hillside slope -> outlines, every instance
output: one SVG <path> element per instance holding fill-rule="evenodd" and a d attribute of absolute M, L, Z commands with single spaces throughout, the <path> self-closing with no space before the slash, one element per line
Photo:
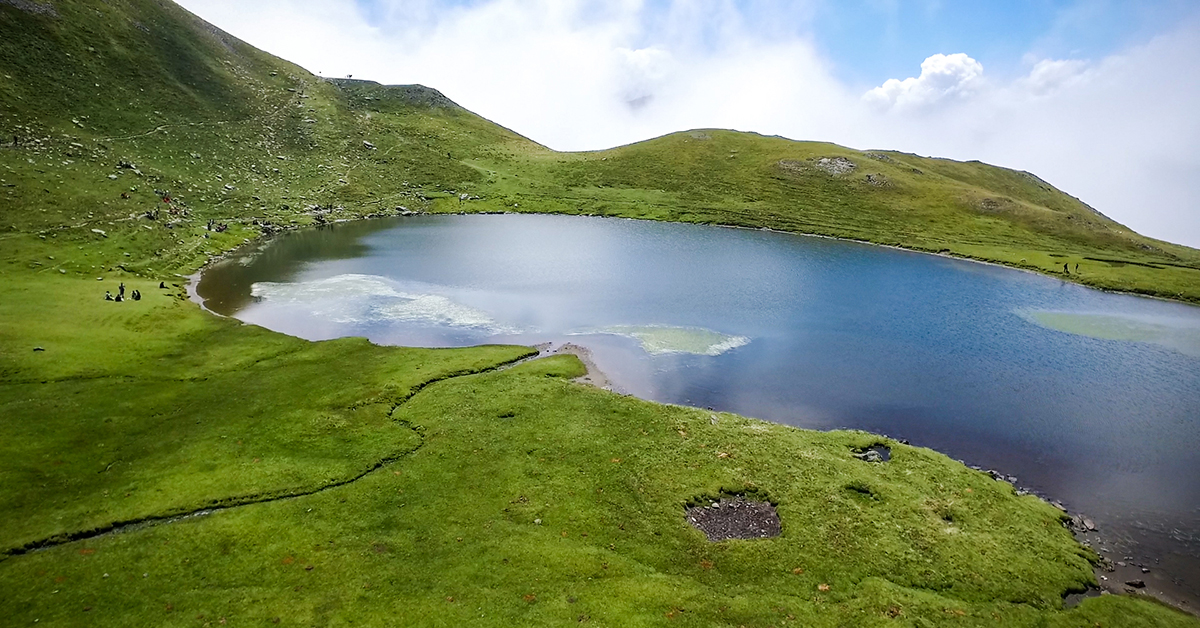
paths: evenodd
<path fill-rule="evenodd" d="M 1080 279 L 1196 300 L 1195 251 L 1141 239 L 1033 178 L 995 168 L 719 131 L 688 132 L 598 153 L 558 154 L 459 107 L 431 88 L 321 79 L 232 38 L 166 0 L 0 0 L 0 412 L 0 613 L 15 625 L 401 624 L 406 625 L 887 625 L 1197 626 L 1196 619 L 1131 596 L 1106 596 L 1065 609 L 1062 596 L 1095 584 L 1092 553 L 1074 541 L 1058 509 L 934 452 L 859 432 L 814 433 L 701 410 L 652 404 L 572 383 L 583 365 L 568 355 L 511 365 L 536 353 L 521 346 L 437 350 L 378 347 L 357 339 L 310 343 L 207 314 L 188 300 L 181 276 L 245 240 L 303 226 L 408 211 L 556 211 L 718 223 L 819 233 L 999 259 L 1050 270 L 1063 259 L 1113 258 Z M 775 539 L 712 543 L 685 522 L 684 507 L 732 493 L 767 499 L 778 507 L 784 531 Z M 892 460 L 875 465 L 853 455 L 871 444 L 891 446 Z M 146 296 L 139 301 L 106 302 L 119 283 Z"/>
<path fill-rule="evenodd" d="M 287 226 L 397 211 L 539 211 L 601 214 L 758 227 L 849 238 L 980 259 L 1036 270 L 1088 285 L 1200 302 L 1200 251 L 1139 236 L 1033 175 L 973 162 L 964 163 L 884 151 L 861 152 L 833 145 L 717 130 L 690 131 L 595 153 L 557 153 L 464 110 L 434 90 L 418 86 L 387 87 L 365 81 L 324 80 L 242 43 L 171 3 L 142 0 L 40 4 L 30 1 L 0 5 L 0 24 L 7 35 L 0 43 L 0 123 L 4 126 L 2 199 L 17 210 L 0 215 L 0 230 L 32 232 L 60 229 L 91 213 L 90 223 L 105 223 L 157 208 L 168 191 L 176 210 L 172 235 L 152 247 L 163 252 L 155 270 L 184 270 L 245 237 Z M 210 220 L 229 225 L 235 237 L 215 238 L 205 228 Z M 165 246 L 183 239 L 183 249 Z"/>

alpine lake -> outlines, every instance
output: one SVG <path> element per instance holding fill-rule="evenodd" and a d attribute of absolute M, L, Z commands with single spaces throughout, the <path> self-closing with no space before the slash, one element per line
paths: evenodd
<path fill-rule="evenodd" d="M 850 242 L 744 229 L 585 217 L 525 215 L 416 216 L 345 223 L 288 234 L 248 248 L 205 271 L 193 289 L 210 311 L 311 340 L 362 335 L 379 344 L 440 347 L 499 343 L 585 347 L 613 390 L 651 400 L 721 410 L 808 429 L 862 429 L 935 449 L 1084 515 L 1096 529 L 1079 534 L 1118 568 L 1105 576 L 1117 582 L 1133 578 L 1193 606 L 1200 596 L 1200 307 L 1093 290 L 1050 277 L 989 265 Z"/>

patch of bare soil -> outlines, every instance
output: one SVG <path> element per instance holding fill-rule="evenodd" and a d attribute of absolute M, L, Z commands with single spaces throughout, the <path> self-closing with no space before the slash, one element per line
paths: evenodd
<path fill-rule="evenodd" d="M 686 517 L 689 523 L 703 532 L 711 542 L 719 542 L 733 539 L 756 539 L 776 537 L 781 534 L 781 525 L 775 506 L 767 502 L 753 501 L 740 496 L 722 498 L 717 501 L 708 501 L 686 509 Z"/>
<path fill-rule="evenodd" d="M 576 355 L 583 363 L 588 373 L 574 381 L 588 384 L 606 390 L 616 390 L 612 383 L 598 367 L 594 361 L 591 352 L 588 348 L 571 343 L 566 343 L 556 348 L 550 342 L 535 346 L 544 355 L 550 355 L 566 353 Z"/>

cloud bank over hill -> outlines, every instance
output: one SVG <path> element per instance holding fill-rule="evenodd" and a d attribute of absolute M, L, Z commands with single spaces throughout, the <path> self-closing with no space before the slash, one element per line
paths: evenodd
<path fill-rule="evenodd" d="M 838 60 L 825 57 L 811 32 L 819 3 L 735 2 L 731 0 L 613 1 L 487 0 L 450 4 L 393 0 L 182 0 L 184 7 L 255 45 L 326 76 L 352 76 L 388 83 L 420 83 L 437 88 L 461 105 L 557 150 L 601 149 L 690 128 L 718 127 L 839 143 L 857 148 L 886 148 L 957 159 L 975 159 L 1035 173 L 1142 234 L 1200 247 L 1200 119 L 1200 14 L 1177 23 L 1172 29 L 1097 59 L 1041 58 L 1028 53 L 1019 72 L 992 74 L 966 50 L 946 50 L 912 62 L 913 76 L 898 76 L 876 85 L 855 85 L 840 78 Z"/>

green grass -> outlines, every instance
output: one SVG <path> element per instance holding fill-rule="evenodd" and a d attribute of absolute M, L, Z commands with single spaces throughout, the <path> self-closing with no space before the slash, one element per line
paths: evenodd
<path fill-rule="evenodd" d="M 1133 597 L 1102 597 L 1064 611 L 1061 595 L 1092 583 L 1091 556 L 1072 539 L 1056 510 L 934 452 L 892 443 L 894 459 L 878 466 L 852 458 L 851 449 L 887 440 L 859 432 L 818 433 L 633 399 L 572 383 L 583 365 L 570 355 L 512 364 L 533 352 L 520 346 L 437 350 L 373 346 L 360 338 L 311 343 L 207 314 L 186 299 L 184 276 L 241 242 L 284 229 L 411 210 L 434 212 L 527 211 L 612 215 L 817 233 L 983 259 L 1050 273 L 1079 261 L 1075 282 L 1200 301 L 1200 252 L 1139 237 L 1030 175 L 987 166 L 720 131 L 692 131 L 598 153 L 558 154 L 454 105 L 432 90 L 320 79 L 221 33 L 172 4 L 149 0 L 61 0 L 50 13 L 0 7 L 0 351 L 0 608 L 6 624 L 95 625 L 347 624 L 404 625 L 838 625 L 1196 626 L 1196 619 Z M 712 544 L 683 521 L 686 503 L 725 492 L 748 492 L 777 502 L 784 532 L 778 539 Z M 111 303 L 101 297 L 121 282 L 146 294 L 141 302 Z M 815 166 L 829 156 L 857 163 L 853 173 L 832 176 Z"/>

